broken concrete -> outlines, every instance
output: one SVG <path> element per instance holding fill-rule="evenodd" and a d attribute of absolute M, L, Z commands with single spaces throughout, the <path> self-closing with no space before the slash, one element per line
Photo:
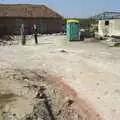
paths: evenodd
<path fill-rule="evenodd" d="M 67 100 L 66 98 L 62 91 L 53 85 L 46 79 L 48 77 L 41 75 L 42 76 L 43 76 L 41 80 L 40 74 L 39 76 L 34 70 L 33 72 L 29 70 L 11 69 L 7 70 L 3 69 L 5 70 L 0 71 L 0 92 L 4 93 L 5 94 L 0 96 L 0 101 L 3 100 L 3 104 L 1 101 L 0 104 L 2 106 L 3 106 L 0 110 L 1 112 L 0 117 L 4 120 L 83 120 L 85 116 L 74 108 L 73 109 L 73 105 L 75 101 L 67 97 Z M 26 89 L 25 85 L 29 84 L 29 87 L 27 88 Z M 22 107 L 20 106 L 19 105 L 19 104 L 23 106 Z M 6 92 L 9 91 L 8 93 Z M 16 99 L 11 99 L 14 98 Z M 24 105 L 22 104 L 25 104 L 25 106 Z M 24 108 L 25 107 L 26 107 L 26 109 Z M 26 80 L 27 78 L 27 82 Z"/>
<path fill-rule="evenodd" d="M 116 38 L 110 37 L 105 41 L 104 41 L 107 45 L 111 47 L 115 47 L 120 46 L 120 38 Z"/>

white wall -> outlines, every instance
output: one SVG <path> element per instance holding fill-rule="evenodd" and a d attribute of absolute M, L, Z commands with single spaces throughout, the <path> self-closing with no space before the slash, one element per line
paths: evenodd
<path fill-rule="evenodd" d="M 100 20 L 98 23 L 98 33 L 100 36 L 104 36 L 109 34 L 109 26 L 105 26 L 105 20 Z"/>
<path fill-rule="evenodd" d="M 100 20 L 98 23 L 98 32 L 99 36 L 104 37 L 105 35 L 112 36 L 112 35 L 116 36 L 120 36 L 120 19 L 111 19 L 113 20 L 109 20 L 109 26 L 106 26 L 105 24 L 105 20 Z"/>
<path fill-rule="evenodd" d="M 115 35 L 116 36 L 120 36 L 120 19 L 113 19 L 115 20 L 110 20 L 109 33 L 110 36 Z"/>

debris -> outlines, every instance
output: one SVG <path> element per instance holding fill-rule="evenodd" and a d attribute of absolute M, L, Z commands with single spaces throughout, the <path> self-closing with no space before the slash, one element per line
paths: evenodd
<path fill-rule="evenodd" d="M 15 41 L 14 36 L 9 36 L 5 35 L 7 36 L 2 36 L 0 39 L 0 44 L 1 46 L 10 45 L 14 45 L 18 44 L 16 40 Z"/>
<path fill-rule="evenodd" d="M 98 86 L 101 84 L 99 83 L 95 84 Z"/>
<path fill-rule="evenodd" d="M 39 87 L 36 85 L 25 85 L 27 86 L 23 86 L 29 89 L 37 89 Z"/>
<path fill-rule="evenodd" d="M 113 91 L 119 95 L 120 95 L 120 89 L 115 89 L 115 91 Z"/>
<path fill-rule="evenodd" d="M 45 92 L 44 94 L 45 88 L 44 86 L 40 86 L 40 89 L 39 89 L 37 94 L 35 98 L 43 99 L 45 96 Z"/>
<path fill-rule="evenodd" d="M 100 97 L 98 97 L 96 98 L 100 100 Z"/>
<path fill-rule="evenodd" d="M 26 81 L 30 79 L 26 76 L 23 76 L 22 79 Z"/>
<path fill-rule="evenodd" d="M 111 37 L 106 40 L 106 44 L 107 44 L 111 47 L 115 47 L 120 46 L 120 39 L 119 38 L 115 38 Z"/>
<path fill-rule="evenodd" d="M 67 51 L 63 49 L 64 50 L 60 50 L 60 52 L 65 53 L 69 53 Z"/>
<path fill-rule="evenodd" d="M 74 101 L 70 99 L 67 101 L 69 107 L 70 106 L 74 103 Z"/>
<path fill-rule="evenodd" d="M 47 83 L 47 79 L 41 81 L 39 80 L 43 74 L 41 75 L 39 72 L 40 76 L 39 78 L 38 73 L 31 71 L 22 70 L 18 70 L 14 69 L 16 70 L 1 71 L 1 74 L 4 76 L 2 77 L 1 75 L 0 79 L 2 81 L 3 79 L 9 81 L 14 84 L 17 83 L 20 87 L 19 86 L 21 92 L 25 93 L 21 95 L 22 94 L 17 93 L 16 87 L 11 86 L 13 84 L 9 84 L 10 86 L 10 89 L 14 90 L 15 88 L 15 99 L 16 100 L 12 99 L 11 100 L 12 94 L 7 95 L 7 97 L 2 95 L 0 96 L 6 103 L 11 102 L 12 102 L 12 105 L 8 103 L 4 110 L 4 105 L 1 117 L 2 115 L 4 119 L 2 120 L 81 120 L 75 117 L 75 116 L 79 114 L 73 108 L 72 104 L 74 103 L 73 99 L 69 97 L 65 97 L 60 90 L 55 87 L 57 86 L 54 86 L 48 82 Z M 24 100 L 22 101 L 23 103 L 25 99 L 25 104 L 30 105 L 31 107 L 30 111 L 26 109 L 24 110 L 20 105 L 20 108 L 17 106 L 18 111 L 14 110 L 14 105 L 16 108 L 16 101 L 22 102 L 19 100 Z M 38 91 L 36 97 L 38 99 L 33 99 L 33 97 L 36 91 Z M 29 93 L 30 93 L 29 95 L 25 88 L 23 87 L 27 87 L 30 88 Z M 21 117 L 19 114 L 19 110 L 23 112 Z M 29 80 L 33 80 L 34 82 L 29 83 Z M 2 109 L 2 108 L 0 108 L 1 111 Z M 24 80 L 27 79 L 27 81 Z M 16 98 L 19 97 L 19 99 Z M 10 101 L 7 100 L 11 99 L 10 100 Z M 56 111 L 59 110 L 58 112 Z M 27 82 L 27 86 L 26 84 Z M 31 102 L 32 100 L 32 104 Z"/>
<path fill-rule="evenodd" d="M 19 120 L 16 115 L 8 112 L 4 112 L 3 115 L 3 120 Z"/>
<path fill-rule="evenodd" d="M 61 114 L 62 110 L 67 107 L 71 107 L 71 106 L 74 102 L 72 99 L 68 98 L 67 97 L 64 103 L 61 107 L 57 113 L 57 116 Z"/>

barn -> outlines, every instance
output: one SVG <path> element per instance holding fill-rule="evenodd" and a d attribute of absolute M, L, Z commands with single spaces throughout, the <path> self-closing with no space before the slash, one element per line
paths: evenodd
<path fill-rule="evenodd" d="M 0 7 L 0 34 L 12 34 L 19 35 L 20 33 L 21 26 L 24 25 L 25 30 L 25 34 L 32 34 L 33 32 L 33 25 L 36 25 L 39 33 L 43 34 L 50 33 L 48 34 L 54 33 L 58 33 L 63 31 L 63 26 L 64 20 L 62 16 L 56 12 L 44 5 L 40 5 L 24 4 L 1 4 Z"/>

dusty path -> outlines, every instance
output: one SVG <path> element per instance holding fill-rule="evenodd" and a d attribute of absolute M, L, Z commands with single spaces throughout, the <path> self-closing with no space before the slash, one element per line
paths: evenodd
<path fill-rule="evenodd" d="M 79 96 L 87 101 L 103 116 L 105 120 L 119 120 L 120 116 L 120 73 L 119 75 L 120 67 L 120 55 L 119 48 L 110 48 L 102 44 L 96 43 L 85 42 L 83 43 L 80 42 L 68 43 L 64 41 L 65 37 L 63 36 L 44 36 L 39 38 L 39 40 L 40 44 L 36 46 L 35 44 L 30 41 L 29 41 L 27 46 L 22 46 L 20 45 L 0 47 L 0 69 L 4 68 L 20 68 L 39 69 L 43 69 L 52 74 L 59 75 L 57 76 L 62 76 L 65 81 L 73 88 L 76 90 Z M 59 52 L 63 49 L 67 51 L 65 52 Z"/>

